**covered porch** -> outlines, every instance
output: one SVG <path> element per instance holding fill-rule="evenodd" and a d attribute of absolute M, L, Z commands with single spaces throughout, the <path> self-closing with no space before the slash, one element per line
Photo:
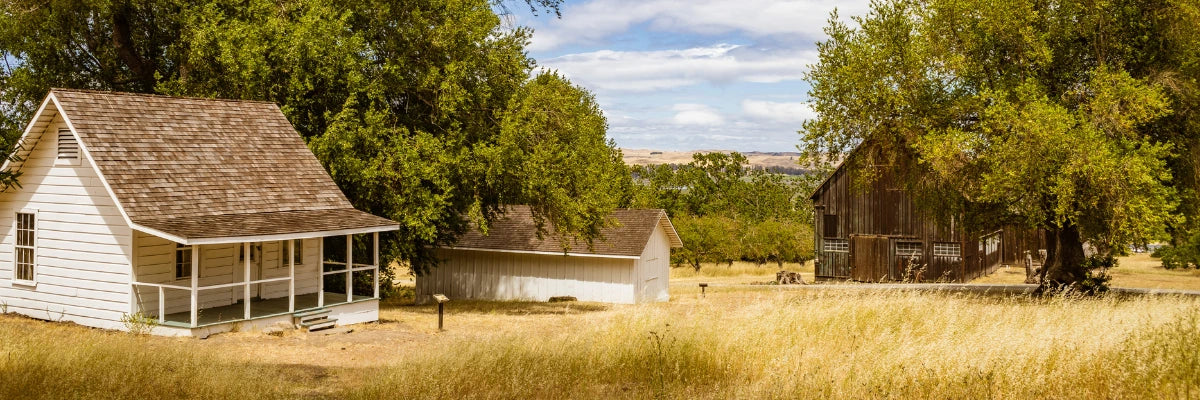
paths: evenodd
<path fill-rule="evenodd" d="M 165 239 L 153 234 L 135 231 L 134 275 L 131 284 L 133 312 L 153 318 L 163 327 L 193 329 L 265 319 L 292 321 L 288 314 L 299 316 L 329 310 L 342 305 L 377 301 L 379 297 L 379 231 L 331 236 L 300 237 L 231 243 L 186 244 Z"/>

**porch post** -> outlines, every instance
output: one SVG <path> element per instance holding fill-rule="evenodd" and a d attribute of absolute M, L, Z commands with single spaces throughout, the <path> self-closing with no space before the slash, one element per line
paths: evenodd
<path fill-rule="evenodd" d="M 244 306 L 244 319 L 248 320 L 251 318 L 250 297 L 250 286 L 251 274 L 250 270 L 251 262 L 251 247 L 249 242 L 243 242 L 243 250 L 245 255 L 244 260 L 244 294 L 243 298 Z"/>
<path fill-rule="evenodd" d="M 373 291 L 373 298 L 380 298 L 379 289 L 380 258 L 379 253 L 379 233 L 375 232 L 373 235 L 374 272 Z"/>
<path fill-rule="evenodd" d="M 295 313 L 295 239 L 288 241 L 289 275 L 289 313 Z"/>
<path fill-rule="evenodd" d="M 348 303 L 353 301 L 352 285 L 353 271 L 353 255 L 352 253 L 353 249 L 352 244 L 353 238 L 353 234 L 348 234 L 346 237 L 346 291 L 347 304 Z"/>
<path fill-rule="evenodd" d="M 196 327 L 198 324 L 198 301 L 199 249 L 200 246 L 192 246 L 191 253 L 191 284 L 190 319 L 191 327 Z"/>
<path fill-rule="evenodd" d="M 318 242 L 318 250 L 319 254 L 317 267 L 318 287 L 318 308 L 324 307 L 324 237 L 321 237 Z"/>

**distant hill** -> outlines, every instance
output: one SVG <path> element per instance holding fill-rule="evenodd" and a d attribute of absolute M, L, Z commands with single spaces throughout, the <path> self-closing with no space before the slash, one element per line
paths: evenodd
<path fill-rule="evenodd" d="M 695 153 L 722 152 L 730 152 L 726 150 L 667 151 L 643 149 L 622 149 L 626 165 L 685 164 L 691 162 Z M 800 153 L 796 152 L 740 152 L 748 158 L 751 167 L 771 169 L 790 175 L 797 175 L 805 173 L 805 169 L 801 168 L 797 161 L 800 157 Z"/>

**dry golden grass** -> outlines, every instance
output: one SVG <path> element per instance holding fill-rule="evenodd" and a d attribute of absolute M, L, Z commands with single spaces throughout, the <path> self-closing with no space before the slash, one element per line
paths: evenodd
<path fill-rule="evenodd" d="M 809 398 L 1198 398 L 1200 389 L 1200 300 L 1173 296 L 1081 298 L 992 297 L 907 291 L 795 290 L 714 288 L 702 299 L 690 287 L 665 304 L 618 306 L 582 303 L 452 302 L 448 305 L 447 332 L 436 332 L 435 307 L 387 303 L 381 311 L 382 323 L 358 325 L 353 333 L 324 336 L 300 334 L 277 337 L 253 333 L 220 335 L 204 340 L 139 337 L 7 316 L 0 317 L 0 399 L 42 394 L 46 397 L 177 397 L 486 398 Z"/>
<path fill-rule="evenodd" d="M 758 283 L 773 281 L 777 271 L 782 269 L 787 271 L 800 272 L 807 282 L 813 282 L 814 262 L 810 261 L 803 264 L 791 263 L 786 263 L 781 267 L 774 263 L 768 263 L 760 266 L 750 262 L 738 261 L 731 264 L 703 264 L 699 272 L 689 266 L 673 267 L 670 271 L 671 285 L 688 286 L 696 286 L 699 282 L 726 284 L 735 284 Z"/>
<path fill-rule="evenodd" d="M 1118 267 L 1109 270 L 1112 277 L 1111 285 L 1115 287 L 1135 288 L 1200 290 L 1200 270 L 1167 270 L 1162 267 L 1160 260 L 1152 257 L 1147 253 L 1136 253 L 1130 256 L 1118 258 Z M 1008 267 L 999 269 L 996 273 L 972 281 L 972 283 L 1023 283 L 1025 278 L 1025 268 Z"/>

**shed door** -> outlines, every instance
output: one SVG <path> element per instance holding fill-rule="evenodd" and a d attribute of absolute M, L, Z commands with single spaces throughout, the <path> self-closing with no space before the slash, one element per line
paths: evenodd
<path fill-rule="evenodd" d="M 871 282 L 884 280 L 888 279 L 889 251 L 889 238 L 880 236 L 853 236 L 851 240 L 850 256 L 852 267 L 851 276 L 853 280 Z"/>

